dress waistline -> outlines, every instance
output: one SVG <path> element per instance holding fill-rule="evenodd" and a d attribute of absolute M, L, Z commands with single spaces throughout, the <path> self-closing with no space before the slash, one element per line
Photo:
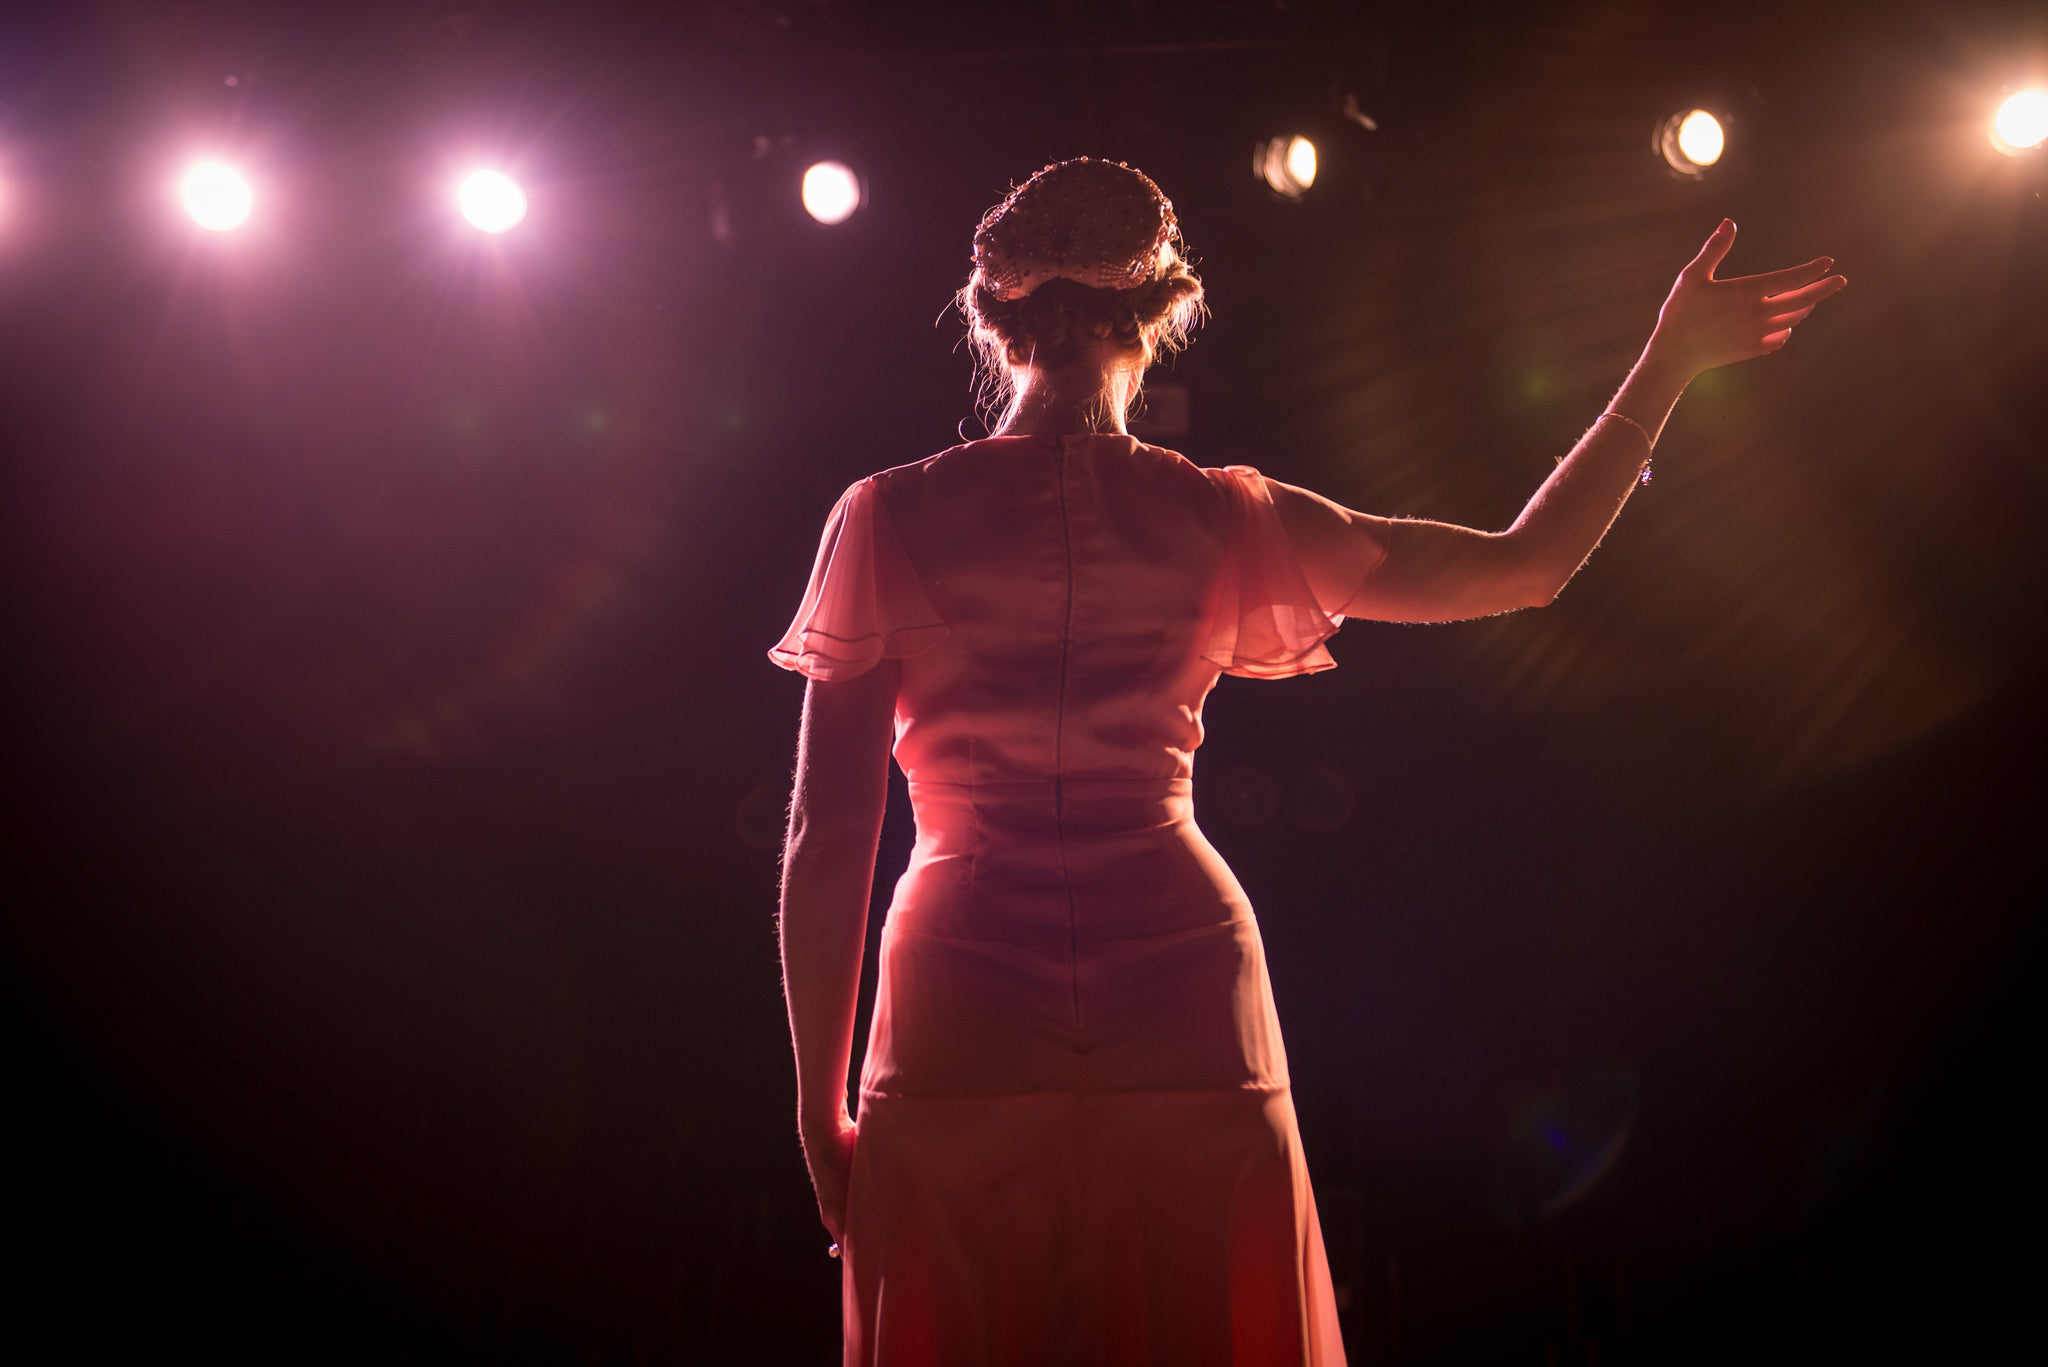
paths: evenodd
<path fill-rule="evenodd" d="M 894 932 L 1036 946 L 1053 961 L 1071 962 L 1079 943 L 1175 936 L 1203 930 L 1231 938 L 1227 925 L 1251 916 L 1242 890 L 1195 824 L 1190 779 L 1063 778 L 988 784 L 910 783 L 918 830 L 911 858 L 892 903 L 889 924 Z"/>
<path fill-rule="evenodd" d="M 987 833 L 993 828 L 1017 835 L 1035 832 L 1075 835 L 1127 832 L 1178 825 L 1193 818 L 1192 780 L 1184 777 L 1159 779 L 1086 776 L 1059 776 L 1046 779 L 972 784 L 912 781 L 907 786 L 921 833 L 936 828 L 958 828 L 960 819 L 971 811 L 975 825 Z"/>

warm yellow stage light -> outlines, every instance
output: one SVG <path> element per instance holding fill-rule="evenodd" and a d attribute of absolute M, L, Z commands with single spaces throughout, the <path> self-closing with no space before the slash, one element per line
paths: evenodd
<path fill-rule="evenodd" d="M 180 197 L 186 212 L 201 226 L 212 231 L 224 232 L 237 227 L 247 219 L 253 205 L 253 195 L 248 183 L 231 169 L 216 163 L 202 163 L 192 167 L 181 182 Z"/>
<path fill-rule="evenodd" d="M 1291 139 L 1288 145 L 1286 157 L 1286 167 L 1289 177 L 1305 190 L 1313 186 L 1317 172 L 1317 152 L 1314 144 L 1304 137 L 1296 136 Z"/>
<path fill-rule="evenodd" d="M 1724 133 L 1718 120 L 1709 112 L 1696 109 L 1687 114 L 1680 123 L 1677 135 L 1678 148 L 1696 167 L 1711 166 L 1719 160 L 1725 145 Z"/>
<path fill-rule="evenodd" d="M 806 211 L 818 222 L 828 225 L 836 225 L 845 222 L 861 207 L 862 193 L 859 177 L 847 166 L 839 162 L 825 161 L 813 165 L 807 169 L 802 181 L 801 198 Z"/>
<path fill-rule="evenodd" d="M 1289 199 L 1299 199 L 1315 183 L 1318 167 L 1317 148 L 1308 138 L 1296 135 L 1290 138 L 1272 138 L 1255 149 L 1254 171 L 1273 190 Z"/>
<path fill-rule="evenodd" d="M 2048 91 L 2034 89 L 2016 93 L 2002 102 L 1994 118 L 1991 140 L 1997 150 L 2007 155 L 2017 155 L 2038 149 L 2048 140 Z"/>
<path fill-rule="evenodd" d="M 503 233 L 518 225 L 527 214 L 527 199 L 521 187 L 512 179 L 496 171 L 482 170 L 472 174 L 464 180 L 458 192 L 458 203 L 463 216 L 478 229 L 491 234 Z"/>
<path fill-rule="evenodd" d="M 1718 162 L 1725 149 L 1725 135 L 1720 121 L 1709 111 L 1695 108 L 1674 114 L 1660 125 L 1653 139 L 1653 146 L 1674 173 L 1687 178 L 1699 179 L 1706 168 Z"/>

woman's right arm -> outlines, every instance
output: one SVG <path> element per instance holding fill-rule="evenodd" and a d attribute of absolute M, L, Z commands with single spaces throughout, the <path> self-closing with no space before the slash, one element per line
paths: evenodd
<path fill-rule="evenodd" d="M 780 931 L 786 997 L 796 1059 L 799 1130 L 824 1222 L 835 1241 L 843 1238 L 846 1186 L 855 1134 L 847 1103 L 847 1084 L 868 909 L 884 807 L 899 661 L 887 659 L 853 679 L 807 684 L 781 888 Z"/>
<path fill-rule="evenodd" d="M 1828 257 L 1763 275 L 1716 281 L 1712 273 L 1734 243 L 1735 226 L 1725 220 L 1674 282 L 1650 341 L 1606 411 L 1531 498 L 1512 526 L 1498 533 L 1431 521 L 1386 519 L 1355 512 L 1306 491 L 1275 484 L 1275 502 L 1317 595 L 1329 612 L 1370 619 L 1414 622 L 1459 620 L 1552 602 L 1597 546 L 1638 480 L 1657 436 L 1686 385 L 1701 371 L 1777 351 L 1814 306 L 1846 285 Z"/>

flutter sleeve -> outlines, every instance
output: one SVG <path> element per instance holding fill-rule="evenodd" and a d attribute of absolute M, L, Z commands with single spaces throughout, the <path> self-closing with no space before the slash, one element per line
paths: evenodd
<path fill-rule="evenodd" d="M 871 477 L 854 484 L 844 493 L 828 517 L 806 593 L 786 634 L 768 653 L 773 663 L 822 682 L 858 677 L 884 658 L 908 658 L 932 647 L 948 634 L 899 538 Z"/>
<path fill-rule="evenodd" d="M 1349 532 L 1340 557 L 1346 564 L 1304 564 L 1304 552 L 1328 559 L 1331 539 L 1316 521 L 1322 513 L 1341 518 L 1341 509 L 1304 491 L 1270 481 L 1249 466 L 1206 471 L 1228 500 L 1228 524 L 1215 613 L 1203 656 L 1226 673 L 1255 678 L 1282 678 L 1336 667 L 1324 643 L 1344 621 L 1342 614 L 1325 606 L 1311 587 L 1311 568 L 1327 583 L 1334 574 L 1348 579 L 1361 562 L 1366 573 L 1381 555 L 1378 547 Z M 1275 502 L 1276 492 L 1302 502 L 1310 545 L 1298 545 Z"/>

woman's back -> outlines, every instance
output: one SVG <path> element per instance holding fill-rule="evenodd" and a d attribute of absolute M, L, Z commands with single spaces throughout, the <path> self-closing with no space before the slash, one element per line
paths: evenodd
<path fill-rule="evenodd" d="M 881 653 L 903 657 L 894 755 L 910 781 L 977 785 L 1066 778 L 1187 778 L 1202 735 L 1200 709 L 1220 670 L 1271 677 L 1329 666 L 1319 644 L 1338 625 L 1312 599 L 1258 476 L 1244 469 L 1203 471 L 1176 454 L 1120 435 L 990 438 L 882 473 L 853 487 L 834 512 L 811 595 L 777 654 L 783 661 L 837 659 L 856 670 Z M 833 577 L 849 581 L 838 604 L 826 600 Z"/>
<path fill-rule="evenodd" d="M 1198 469 L 1169 452 L 1110 437 L 991 438 L 882 475 L 877 481 L 881 500 L 950 635 L 933 649 L 905 661 L 898 708 L 897 759 L 911 780 L 974 784 L 1065 776 L 1184 778 L 1200 737 L 1199 708 L 1217 673 L 1199 654 L 1225 539 L 1225 501 Z"/>

